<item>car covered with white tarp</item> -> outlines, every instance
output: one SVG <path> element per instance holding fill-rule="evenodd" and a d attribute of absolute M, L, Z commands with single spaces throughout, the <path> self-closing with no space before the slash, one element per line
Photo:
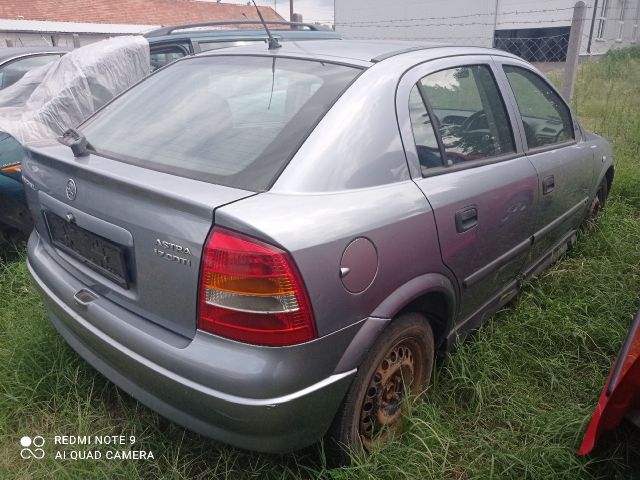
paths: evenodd
<path fill-rule="evenodd" d="M 61 136 L 67 129 L 75 127 L 116 96 L 146 76 L 150 70 L 149 43 L 141 36 L 122 36 L 108 39 L 73 50 L 56 61 L 30 71 L 14 84 L 0 92 L 0 230 L 10 235 L 20 232 L 29 233 L 32 223 L 25 204 L 21 176 L 21 165 L 24 153 L 24 145 Z"/>

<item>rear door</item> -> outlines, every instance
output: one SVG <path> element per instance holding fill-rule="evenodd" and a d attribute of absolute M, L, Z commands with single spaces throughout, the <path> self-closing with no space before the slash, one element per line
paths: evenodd
<path fill-rule="evenodd" d="M 527 155 L 537 172 L 539 179 L 538 191 L 540 200 L 537 208 L 534 241 L 529 264 L 534 264 L 553 248 L 566 241 L 567 234 L 577 227 L 584 218 L 590 194 L 594 183 L 593 150 L 581 137 L 580 129 L 565 101 L 546 80 L 524 62 L 508 59 L 497 60 L 499 77 L 505 84 L 505 89 L 518 109 L 517 121 L 521 127 L 524 147 Z"/>
<path fill-rule="evenodd" d="M 399 89 L 397 105 L 403 139 L 410 165 L 419 165 L 416 181 L 434 210 L 443 261 L 452 271 L 459 281 L 461 297 L 460 318 L 465 319 L 480 311 L 493 299 L 498 301 L 516 279 L 529 252 L 534 223 L 532 212 L 537 199 L 538 178 L 535 169 L 523 154 L 516 124 L 511 121 L 514 114 L 513 108 L 504 102 L 496 80 L 493 63 L 488 56 L 467 56 L 433 61 L 416 68 L 403 77 Z"/>

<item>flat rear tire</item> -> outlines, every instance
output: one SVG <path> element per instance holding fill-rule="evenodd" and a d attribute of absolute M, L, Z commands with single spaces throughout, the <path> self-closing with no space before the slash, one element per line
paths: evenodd
<path fill-rule="evenodd" d="M 332 467 L 350 464 L 351 455 L 368 452 L 390 442 L 401 430 L 409 399 L 423 394 L 430 382 L 435 358 L 435 345 L 433 331 L 427 319 L 419 313 L 406 313 L 393 320 L 389 326 L 382 332 L 364 359 L 326 437 L 325 445 L 327 461 Z"/>

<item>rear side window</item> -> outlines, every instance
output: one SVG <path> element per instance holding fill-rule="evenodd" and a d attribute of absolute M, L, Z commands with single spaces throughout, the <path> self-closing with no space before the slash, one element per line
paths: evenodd
<path fill-rule="evenodd" d="M 541 77 L 526 69 L 509 65 L 503 66 L 505 72 L 517 102 L 522 119 L 528 146 L 531 149 L 562 143 L 573 140 L 574 136 L 570 112 L 567 106 L 555 91 Z"/>
<path fill-rule="evenodd" d="M 91 147 L 99 153 L 133 164 L 209 182 L 254 191 L 263 191 L 271 185 L 316 124 L 361 70 L 356 68 L 320 62 L 271 57 L 227 56 L 189 58 L 160 71 L 117 99 L 81 127 Z"/>
<path fill-rule="evenodd" d="M 422 97 L 430 104 L 443 144 L 448 165 L 510 154 L 516 151 L 507 112 L 493 75 L 486 65 L 474 65 L 454 68 L 436 72 L 425 77 L 418 82 L 417 87 L 422 93 Z M 414 123 L 414 135 L 416 127 Z"/>
<path fill-rule="evenodd" d="M 0 69 L 0 88 L 5 88 L 13 84 L 22 78 L 28 71 L 48 64 L 61 58 L 61 54 L 53 54 L 51 55 L 42 55 L 30 56 L 25 58 L 12 61 Z"/>
<path fill-rule="evenodd" d="M 151 71 L 154 71 L 182 57 L 186 56 L 186 52 L 181 48 L 176 46 L 174 47 L 164 47 L 160 49 L 151 51 L 150 55 L 150 59 Z"/>
<path fill-rule="evenodd" d="M 409 102 L 409 111 L 413 134 L 420 163 L 422 170 L 430 168 L 443 166 L 441 155 L 436 135 L 436 131 L 417 85 L 415 85 L 410 93 Z"/>

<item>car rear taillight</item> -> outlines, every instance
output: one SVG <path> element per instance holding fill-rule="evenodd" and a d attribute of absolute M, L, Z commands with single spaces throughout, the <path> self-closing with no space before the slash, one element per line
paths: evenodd
<path fill-rule="evenodd" d="M 215 226 L 205 246 L 202 264 L 198 319 L 198 329 L 235 340 L 259 345 L 276 346 L 291 345 L 308 341 L 316 337 L 315 323 L 306 291 L 291 257 L 284 251 L 255 239 Z"/>
<path fill-rule="evenodd" d="M 22 165 L 19 163 L 0 168 L 0 172 L 8 173 L 13 174 L 22 172 L 21 171 Z"/>

